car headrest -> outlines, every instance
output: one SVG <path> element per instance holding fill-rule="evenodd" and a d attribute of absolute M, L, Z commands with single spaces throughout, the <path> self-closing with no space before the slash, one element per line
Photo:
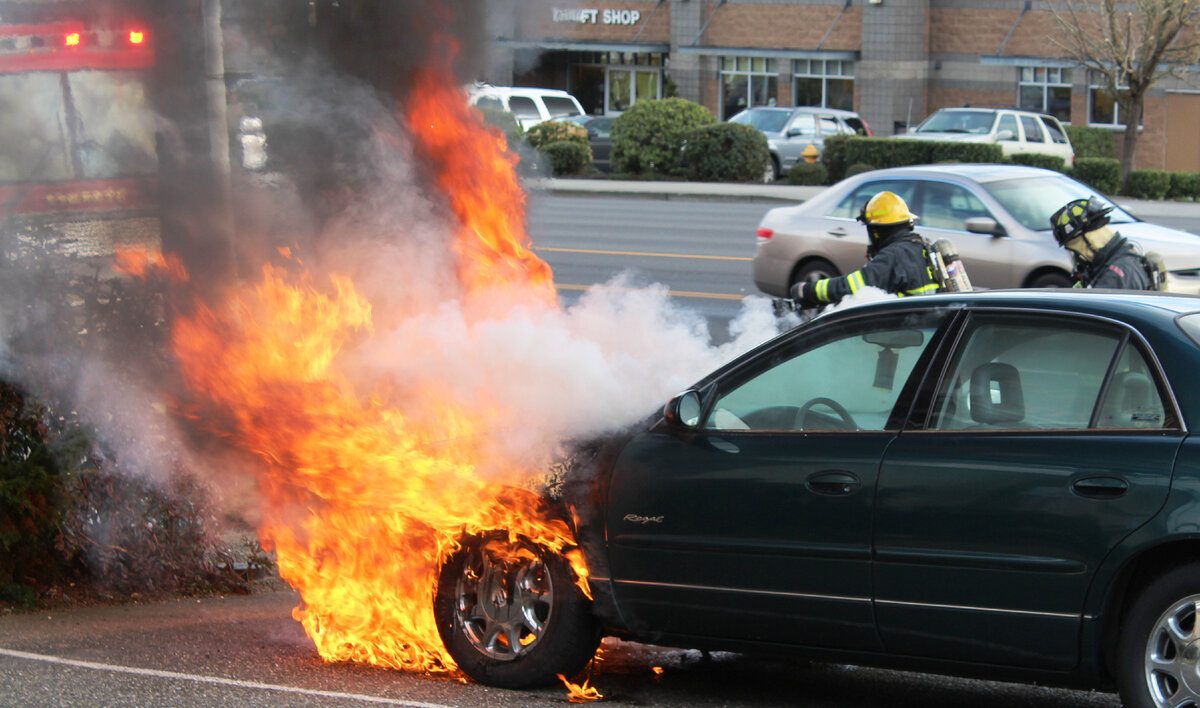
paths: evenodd
<path fill-rule="evenodd" d="M 1025 411 L 1023 394 L 1018 370 L 1010 364 L 992 362 L 978 367 L 972 372 L 970 384 L 970 414 L 975 422 L 989 425 L 1017 423 L 1024 419 Z"/>

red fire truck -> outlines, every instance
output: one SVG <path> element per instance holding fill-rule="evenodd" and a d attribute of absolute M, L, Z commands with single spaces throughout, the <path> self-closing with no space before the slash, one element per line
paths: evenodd
<path fill-rule="evenodd" d="M 141 245 L 157 251 L 160 244 L 160 222 L 155 199 L 158 168 L 156 138 L 160 122 L 147 99 L 147 80 L 154 63 L 154 38 L 146 23 L 110 16 L 103 19 L 66 19 L 60 15 L 52 18 L 38 17 L 24 23 L 10 23 L 0 15 L 0 232 L 79 256 L 107 256 L 117 247 Z"/>

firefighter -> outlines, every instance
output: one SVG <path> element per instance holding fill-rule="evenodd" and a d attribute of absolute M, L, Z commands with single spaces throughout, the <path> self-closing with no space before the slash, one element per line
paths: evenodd
<path fill-rule="evenodd" d="M 868 262 L 861 268 L 844 276 L 822 279 L 814 283 L 802 282 L 793 285 L 790 293 L 798 308 L 808 309 L 838 302 L 847 295 L 855 293 L 865 286 L 872 286 L 900 296 L 928 294 L 939 291 L 939 284 L 932 270 L 925 242 L 912 228 L 917 217 L 909 211 L 904 199 L 889 191 L 882 191 L 873 196 L 864 206 L 857 219 L 866 225 L 869 238 L 867 253 Z"/>
<path fill-rule="evenodd" d="M 1145 290 L 1158 289 L 1157 276 L 1159 269 L 1148 262 L 1135 245 L 1109 228 L 1109 214 L 1114 207 L 1103 203 L 1094 198 L 1072 200 L 1052 215 L 1050 220 L 1056 241 L 1074 255 L 1076 287 Z"/>

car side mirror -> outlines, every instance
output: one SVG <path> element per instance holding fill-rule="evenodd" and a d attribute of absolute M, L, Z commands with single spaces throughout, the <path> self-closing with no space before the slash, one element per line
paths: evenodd
<path fill-rule="evenodd" d="M 996 139 L 1000 141 L 1011 141 L 1016 140 L 1016 137 L 1012 131 L 1005 129 L 997 132 Z"/>
<path fill-rule="evenodd" d="M 1006 230 L 995 219 L 988 217 L 970 217 L 965 220 L 965 226 L 967 231 L 972 233 L 985 234 L 999 237 L 1007 234 Z"/>
<path fill-rule="evenodd" d="M 664 408 L 664 417 L 670 424 L 687 428 L 696 428 L 699 424 L 702 410 L 700 398 L 697 391 L 690 389 L 673 397 Z"/>

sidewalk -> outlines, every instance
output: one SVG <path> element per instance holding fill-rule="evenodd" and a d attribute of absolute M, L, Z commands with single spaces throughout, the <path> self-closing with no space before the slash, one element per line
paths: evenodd
<path fill-rule="evenodd" d="M 781 203 L 799 203 L 811 198 L 822 191 L 825 187 L 799 186 L 775 184 L 741 184 L 670 181 L 643 181 L 633 180 L 532 178 L 524 181 L 529 190 L 568 195 L 593 195 L 604 194 L 669 199 L 728 199 L 777 201 Z M 1150 201 L 1119 197 L 1116 202 L 1128 211 L 1140 218 L 1150 220 L 1156 217 L 1200 218 L 1200 202 Z"/>

